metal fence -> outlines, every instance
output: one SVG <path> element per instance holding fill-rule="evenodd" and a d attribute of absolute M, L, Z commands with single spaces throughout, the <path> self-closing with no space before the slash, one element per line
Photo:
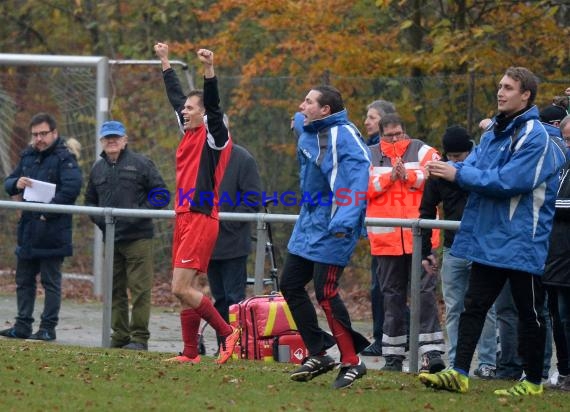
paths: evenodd
<path fill-rule="evenodd" d="M 89 207 L 6 201 L 0 201 L 0 209 L 6 209 L 42 212 L 87 215 L 104 216 L 106 224 L 104 254 L 104 261 L 102 275 L 103 316 L 102 327 L 102 347 L 110 347 L 111 314 L 115 219 L 122 217 L 128 217 L 162 219 L 172 219 L 175 215 L 174 211 L 166 211 Z M 398 227 L 411 228 L 413 235 L 412 268 L 410 286 L 410 372 L 417 372 L 418 364 L 418 343 L 420 308 L 420 282 L 422 270 L 421 264 L 422 228 L 431 228 L 456 230 L 459 226 L 459 222 L 440 220 L 366 218 L 366 226 Z M 265 247 L 267 240 L 266 223 L 295 223 L 299 215 L 256 213 L 258 214 L 238 213 L 220 213 L 220 220 L 256 222 L 257 236 L 255 258 L 255 273 L 254 294 L 262 293 L 265 274 Z"/>

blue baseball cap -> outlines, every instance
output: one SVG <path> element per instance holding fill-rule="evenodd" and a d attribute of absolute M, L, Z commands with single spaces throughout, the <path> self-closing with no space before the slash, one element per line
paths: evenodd
<path fill-rule="evenodd" d="M 124 126 L 121 122 L 117 121 L 107 121 L 102 124 L 100 131 L 100 138 L 103 138 L 113 136 L 126 136 L 126 130 Z"/>

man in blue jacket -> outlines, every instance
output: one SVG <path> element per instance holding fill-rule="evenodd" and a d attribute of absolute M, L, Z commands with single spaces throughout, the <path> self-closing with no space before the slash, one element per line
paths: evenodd
<path fill-rule="evenodd" d="M 281 289 L 309 353 L 302 365 L 290 375 L 291 379 L 297 381 L 308 381 L 336 367 L 336 363 L 325 351 L 336 344 L 341 354 L 341 369 L 332 387 L 337 388 L 349 387 L 366 373 L 366 368 L 357 354 L 370 344 L 361 334 L 353 330 L 348 312 L 338 292 L 339 280 L 363 230 L 370 161 L 370 153 L 356 127 L 348 120 L 340 92 L 331 86 L 320 86 L 312 89 L 307 95 L 294 119 L 294 130 L 299 137 L 297 150 L 300 167 L 301 210 L 288 245 L 289 252 L 284 267 L 281 280 Z M 319 327 L 315 309 L 310 300 L 305 287 L 313 279 L 316 298 L 325 314 L 334 338 Z"/>
<path fill-rule="evenodd" d="M 18 313 L 13 327 L 0 331 L 0 335 L 4 337 L 50 341 L 56 339 L 56 329 L 61 302 L 61 267 L 64 257 L 72 255 L 72 214 L 62 214 L 24 211 L 18 225 L 16 254 L 17 258 L 16 276 Z M 6 178 L 4 183 L 6 192 L 11 196 L 23 194 L 25 199 L 25 189 L 34 185 L 34 180 L 55 184 L 55 195 L 49 203 L 70 205 L 74 204 L 82 186 L 82 176 L 75 157 L 68 149 L 63 139 L 59 137 L 55 119 L 47 113 L 37 113 L 30 121 L 32 144 L 22 152 L 20 161 L 15 170 Z M 45 294 L 45 300 L 39 330 L 32 335 L 33 314 L 36 294 L 36 276 L 39 272 Z"/>
<path fill-rule="evenodd" d="M 499 82 L 497 98 L 499 112 L 482 136 L 480 144 L 463 162 L 452 164 L 437 161 L 427 164 L 430 175 L 453 181 L 470 193 L 451 251 L 451 255 L 473 261 L 472 272 L 464 302 L 465 309 L 460 318 L 457 347 L 454 368 L 434 374 L 422 373 L 418 377 L 426 386 L 462 393 L 468 391 L 468 375 L 473 354 L 484 324 L 486 314 L 506 282 L 510 282 L 513 298 L 519 310 L 520 331 L 519 338 L 519 352 L 524 361 L 526 378 L 508 390 L 496 390 L 494 394 L 507 396 L 538 395 L 544 391 L 541 383 L 546 331 L 543 310 L 545 295 L 541 277 L 544 271 L 559 179 L 559 171 L 565 161 L 564 153 L 549 137 L 539 120 L 538 109 L 533 104 L 537 91 L 537 79 L 531 71 L 522 67 L 510 67 Z"/>

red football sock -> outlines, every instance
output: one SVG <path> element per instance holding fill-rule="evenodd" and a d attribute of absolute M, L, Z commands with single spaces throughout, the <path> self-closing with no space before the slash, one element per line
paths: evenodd
<path fill-rule="evenodd" d="M 324 311 L 330 328 L 338 346 L 341 356 L 340 362 L 343 364 L 357 365 L 359 363 L 359 359 L 356 353 L 352 336 L 349 330 L 333 317 L 332 310 L 328 301 L 320 302 L 320 304 Z"/>
<path fill-rule="evenodd" d="M 198 312 L 193 309 L 184 309 L 180 314 L 182 338 L 184 343 L 184 348 L 182 354 L 190 358 L 195 358 L 198 354 L 198 334 L 201 318 Z"/>
<path fill-rule="evenodd" d="M 215 308 L 209 298 L 204 295 L 199 306 L 195 310 L 199 315 L 209 323 L 212 328 L 216 331 L 219 336 L 224 337 L 232 333 L 232 329 L 230 325 L 226 322 Z"/>

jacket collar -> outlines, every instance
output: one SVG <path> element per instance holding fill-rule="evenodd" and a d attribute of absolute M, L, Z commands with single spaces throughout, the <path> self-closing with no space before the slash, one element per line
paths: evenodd
<path fill-rule="evenodd" d="M 382 153 L 386 156 L 390 158 L 402 157 L 406 151 L 412 139 L 404 139 L 393 143 L 387 142 L 383 140 L 380 140 L 380 148 Z"/>
<path fill-rule="evenodd" d="M 335 125 L 344 124 L 348 123 L 347 112 L 345 108 L 344 110 L 335 113 L 321 119 L 315 120 L 308 124 L 304 126 L 304 130 L 308 132 L 317 132 L 324 129 L 329 128 Z"/>

